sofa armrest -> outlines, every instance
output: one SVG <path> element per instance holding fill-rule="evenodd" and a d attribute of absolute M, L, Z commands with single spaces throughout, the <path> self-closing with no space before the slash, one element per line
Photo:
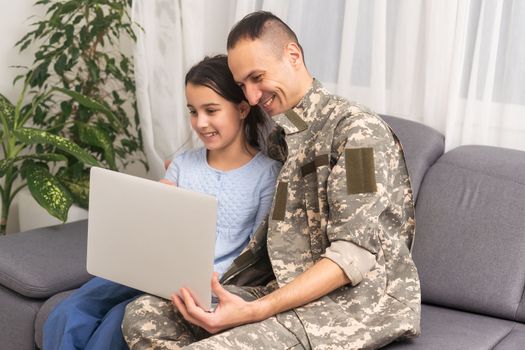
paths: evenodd
<path fill-rule="evenodd" d="M 24 296 L 32 298 L 47 298 L 62 291 L 76 288 L 91 278 L 86 269 L 87 229 L 87 219 L 76 222 L 7 235 L 0 238 L 0 285 L 12 290 Z"/>

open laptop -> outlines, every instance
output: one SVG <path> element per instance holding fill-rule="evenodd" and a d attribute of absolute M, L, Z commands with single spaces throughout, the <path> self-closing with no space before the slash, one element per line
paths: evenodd
<path fill-rule="evenodd" d="M 90 183 L 87 255 L 87 269 L 89 273 L 155 295 L 168 299 L 182 287 L 187 287 L 201 307 L 206 310 L 211 310 L 211 279 L 213 271 L 217 202 L 215 197 L 142 178 L 100 168 L 94 167 L 91 170 Z"/>

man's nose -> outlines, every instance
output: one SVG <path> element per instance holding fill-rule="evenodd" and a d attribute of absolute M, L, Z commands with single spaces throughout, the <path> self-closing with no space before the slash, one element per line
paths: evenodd
<path fill-rule="evenodd" d="M 244 87 L 244 92 L 247 99 L 250 105 L 253 106 L 257 105 L 260 101 L 262 94 L 261 90 L 259 89 L 257 85 L 253 84 L 246 84 Z"/>

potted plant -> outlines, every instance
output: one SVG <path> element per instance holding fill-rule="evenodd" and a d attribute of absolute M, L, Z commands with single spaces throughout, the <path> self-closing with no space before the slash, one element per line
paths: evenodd
<path fill-rule="evenodd" d="M 133 42 L 136 38 L 129 12 L 131 0 L 39 0 L 34 4 L 45 7 L 45 17 L 33 23 L 33 28 L 15 44 L 22 51 L 33 45 L 37 45 L 34 64 L 14 80 L 23 79 L 26 83 L 24 95 L 32 102 L 19 108 L 19 114 L 31 110 L 28 120 L 34 127 L 69 140 L 88 152 L 101 166 L 120 171 L 133 161 L 139 161 L 148 169 L 142 147 L 142 141 L 136 104 L 132 60 L 119 49 L 119 43 L 126 39 Z M 63 156 L 53 176 L 71 193 L 73 202 L 84 208 L 88 207 L 89 162 L 84 161 L 50 143 L 42 143 L 35 146 L 37 154 L 57 154 Z"/>
<path fill-rule="evenodd" d="M 41 98 L 34 100 L 25 108 L 21 108 L 28 85 L 27 80 L 15 106 L 0 93 L 0 135 L 2 151 L 4 156 L 0 161 L 0 193 L 2 205 L 2 210 L 0 218 L 0 235 L 5 235 L 10 206 L 17 193 L 27 185 L 35 200 L 52 215 L 64 222 L 67 218 L 67 214 L 73 200 L 69 190 L 63 184 L 52 171 L 52 164 L 67 161 L 67 156 L 73 157 L 83 164 L 90 166 L 99 165 L 98 161 L 90 154 L 73 142 L 65 138 L 45 130 L 33 128 L 27 125 L 36 109 L 41 102 Z M 104 106 L 72 91 L 57 88 L 52 91 L 59 91 L 67 95 L 75 97 L 79 103 L 96 108 L 101 112 L 112 118 L 112 112 Z M 14 185 L 18 178 L 22 179 L 21 184 Z"/>

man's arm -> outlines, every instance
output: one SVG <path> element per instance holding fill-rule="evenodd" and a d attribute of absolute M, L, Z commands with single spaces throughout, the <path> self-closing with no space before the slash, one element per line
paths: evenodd
<path fill-rule="evenodd" d="M 227 291 L 219 284 L 216 273 L 212 280 L 212 289 L 219 300 L 219 304 L 213 313 L 206 312 L 195 304 L 194 300 L 186 289 L 181 289 L 180 296 L 173 294 L 173 302 L 186 320 L 205 329 L 211 333 L 216 333 L 222 330 L 249 323 L 260 321 L 282 312 L 301 306 L 313 301 L 350 282 L 347 276 L 340 267 L 329 259 L 323 258 L 288 284 L 257 300 L 250 302 L 246 302 L 241 298 Z"/>
<path fill-rule="evenodd" d="M 254 302 L 256 321 L 263 320 L 277 314 L 306 304 L 326 295 L 336 289 L 351 282 L 342 269 L 330 259 L 323 258 L 310 268 L 296 278 L 290 283 L 259 299 Z"/>

